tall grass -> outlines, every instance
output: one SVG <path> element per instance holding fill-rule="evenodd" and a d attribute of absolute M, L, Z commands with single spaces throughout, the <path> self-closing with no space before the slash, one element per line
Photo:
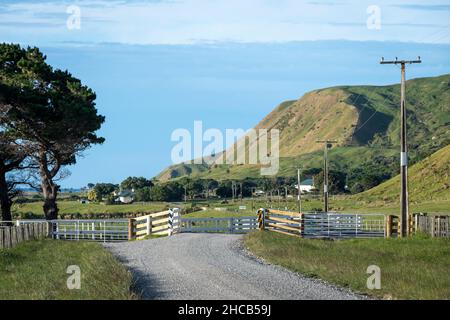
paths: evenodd
<path fill-rule="evenodd" d="M 131 292 L 132 276 L 116 259 L 99 244 L 83 242 L 66 242 L 65 241 L 47 240 L 25 242 L 12 249 L 0 250 L 0 299 L 64 300 L 69 299 L 95 300 L 100 299 L 133 299 L 137 297 Z M 81 290 L 68 290 L 66 283 L 67 279 L 70 275 L 65 272 L 70 265 L 78 265 L 81 270 Z"/>
<path fill-rule="evenodd" d="M 256 231 L 246 236 L 246 246 L 258 256 L 272 263 L 283 266 L 293 271 L 312 277 L 317 277 L 350 289 L 382 298 L 411 299 L 450 299 L 450 238 L 433 239 L 422 236 L 418 236 L 407 239 L 358 239 L 334 241 L 303 239 L 267 232 Z M 366 284 L 369 275 L 365 273 L 369 265 L 378 265 L 381 269 L 381 290 L 368 290 Z"/>

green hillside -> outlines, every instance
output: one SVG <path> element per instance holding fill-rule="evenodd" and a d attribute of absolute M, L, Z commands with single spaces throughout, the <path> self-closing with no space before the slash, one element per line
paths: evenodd
<path fill-rule="evenodd" d="M 408 176 L 409 182 L 409 198 L 412 203 L 427 201 L 450 200 L 450 144 L 432 155 L 409 168 Z M 388 202 L 394 202 L 398 201 L 400 190 L 400 175 L 389 180 L 372 189 L 354 196 L 356 200 L 364 200 L 368 201 L 373 200 L 382 200 Z"/>
<path fill-rule="evenodd" d="M 316 90 L 308 93 L 298 100 L 284 102 L 276 108 L 257 125 L 256 129 L 264 128 L 269 130 L 275 128 L 280 130 L 280 167 L 279 176 L 291 176 L 295 174 L 293 168 L 299 164 L 306 168 L 320 168 L 322 164 L 322 145 L 315 143 L 319 139 L 331 139 L 339 141 L 330 152 L 330 168 L 349 173 L 355 169 L 377 161 L 381 163 L 398 157 L 399 143 L 399 123 L 400 85 L 384 86 L 345 86 Z M 410 163 L 414 163 L 430 155 L 450 143 L 450 74 L 437 77 L 415 79 L 407 81 L 408 141 L 410 156 Z M 259 167 L 254 165 L 205 165 L 179 164 L 167 168 L 156 177 L 162 181 L 188 176 L 202 178 L 213 178 L 218 180 L 231 179 L 255 178 L 260 176 Z"/>

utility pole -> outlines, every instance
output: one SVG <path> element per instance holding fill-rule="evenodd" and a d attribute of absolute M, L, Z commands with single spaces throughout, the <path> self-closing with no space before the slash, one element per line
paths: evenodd
<path fill-rule="evenodd" d="M 324 164 L 323 173 L 324 179 L 323 177 L 324 203 L 324 211 L 326 214 L 329 210 L 329 180 L 328 173 L 329 175 L 328 164 L 328 148 L 332 146 L 332 143 L 337 143 L 337 141 L 333 140 L 318 140 L 317 143 L 324 143 Z"/>
<path fill-rule="evenodd" d="M 405 101 L 406 97 L 405 78 L 405 74 L 406 64 L 416 64 L 422 62 L 420 56 L 419 56 L 417 60 L 398 60 L 398 58 L 394 61 L 385 61 L 383 57 L 380 64 L 388 64 L 401 65 L 401 86 L 400 119 L 401 121 L 400 138 L 401 147 L 400 160 L 401 188 L 400 200 L 401 228 L 401 236 L 405 237 L 409 235 L 409 226 L 410 222 L 409 211 L 408 186 L 408 179 L 407 175 L 408 167 L 407 142 L 407 133 L 406 122 L 407 122 Z"/>
<path fill-rule="evenodd" d="M 284 188 L 285 190 L 285 209 L 287 212 L 288 208 L 288 188 L 285 184 Z"/>
<path fill-rule="evenodd" d="M 298 191 L 298 210 L 300 214 L 302 211 L 301 194 L 301 168 L 299 167 L 298 166 L 297 171 Z"/>
<path fill-rule="evenodd" d="M 232 201 L 234 204 L 235 200 L 235 192 L 236 186 L 234 181 L 232 181 Z"/>
<path fill-rule="evenodd" d="M 240 199 L 242 205 L 243 199 L 243 184 L 244 183 L 240 182 Z"/>

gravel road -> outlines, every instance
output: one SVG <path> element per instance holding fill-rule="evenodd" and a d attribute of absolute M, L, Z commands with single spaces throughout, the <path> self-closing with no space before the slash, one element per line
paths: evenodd
<path fill-rule="evenodd" d="M 364 298 L 348 291 L 317 280 L 306 278 L 298 275 L 283 268 L 265 263 L 251 256 L 243 247 L 242 235 L 206 234 L 191 234 L 185 233 L 166 238 L 120 243 L 109 243 L 104 245 L 128 267 L 135 276 L 137 289 L 141 292 L 144 299 L 195 300 L 212 299 L 216 300 L 235 299 L 249 300 L 296 299 L 357 299 Z"/>

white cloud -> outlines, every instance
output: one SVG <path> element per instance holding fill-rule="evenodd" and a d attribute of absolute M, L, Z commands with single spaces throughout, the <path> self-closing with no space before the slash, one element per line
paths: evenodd
<path fill-rule="evenodd" d="M 310 40 L 345 39 L 350 40 L 381 40 L 450 43 L 450 35 L 448 21 L 450 11 L 445 9 L 445 3 L 435 3 L 434 10 L 409 3 L 400 3 L 393 5 L 386 1 L 377 1 L 381 9 L 381 30 L 369 30 L 366 23 L 368 16 L 366 10 L 373 1 L 343 1 L 335 3 L 328 1 L 268 0 L 223 0 L 111 1 L 80 0 L 76 1 L 7 1 L 0 5 L 0 41 L 52 43 L 73 41 L 92 42 L 114 42 L 140 44 L 176 44 L 206 41 L 267 42 L 280 42 Z M 67 16 L 66 8 L 72 4 L 80 6 L 82 15 L 81 29 L 76 31 L 65 28 Z"/>

